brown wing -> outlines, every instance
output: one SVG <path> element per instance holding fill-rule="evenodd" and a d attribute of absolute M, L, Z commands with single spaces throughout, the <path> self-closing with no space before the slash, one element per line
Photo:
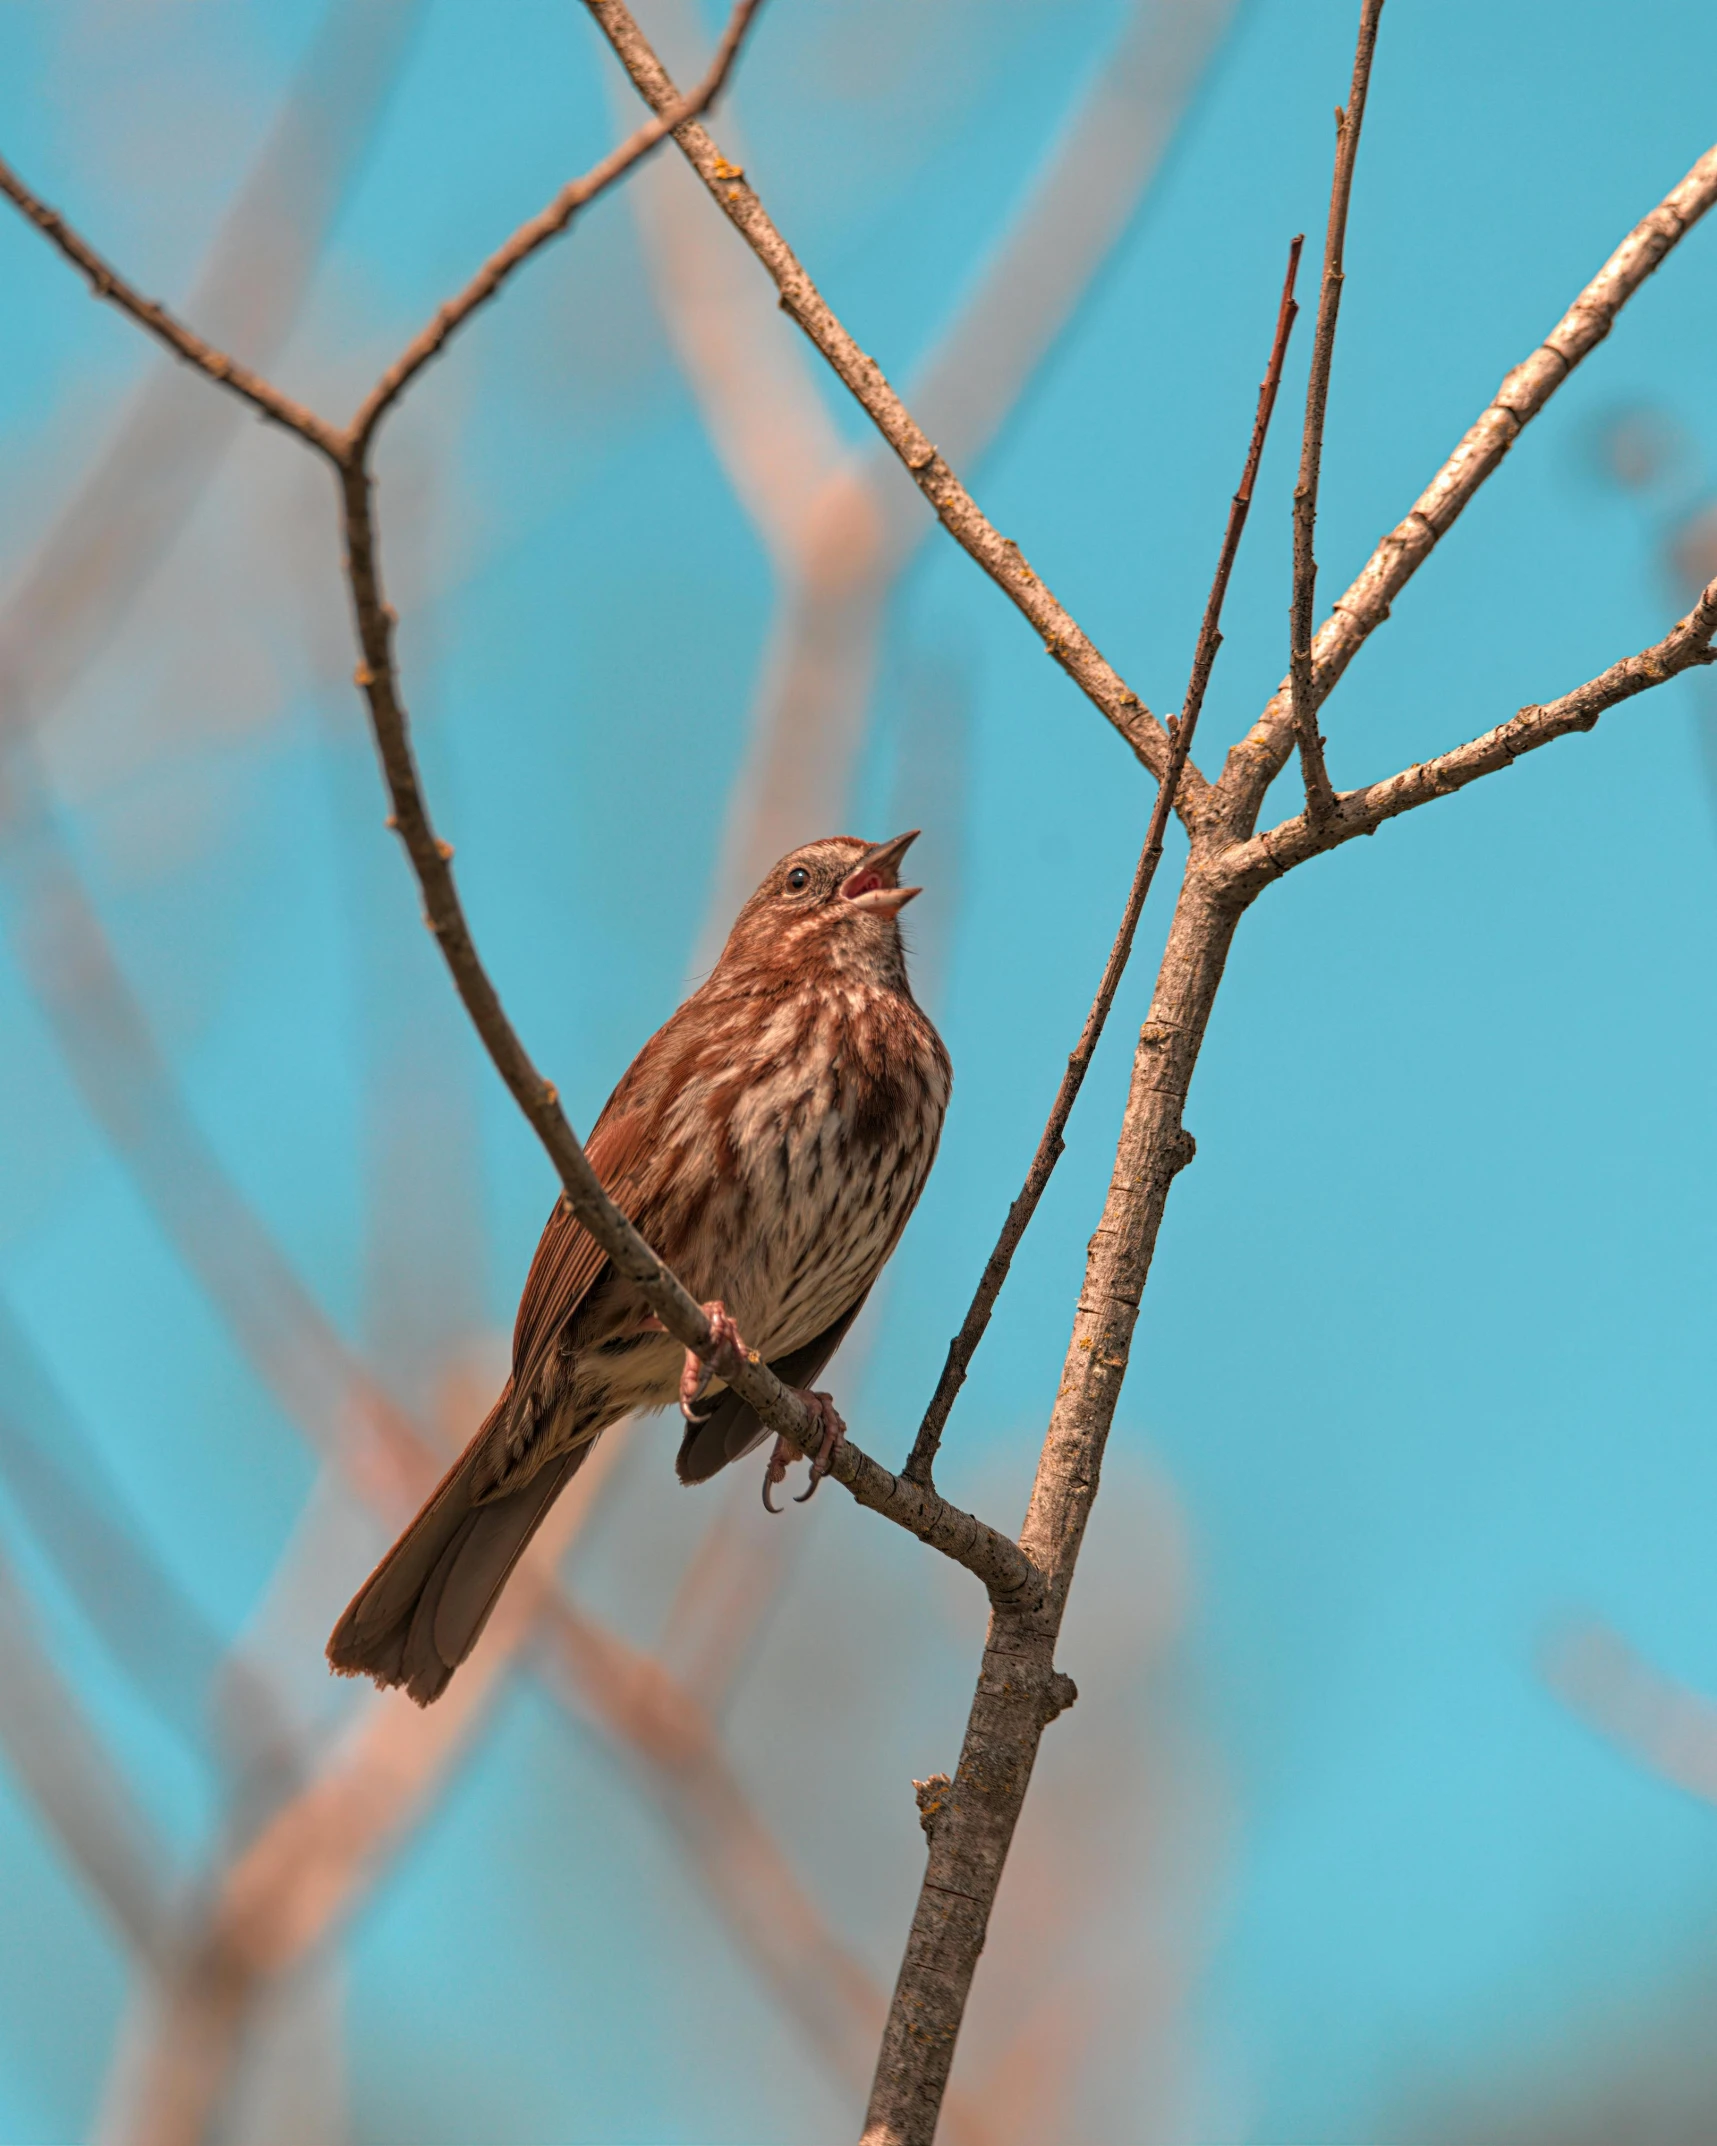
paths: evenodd
<path fill-rule="evenodd" d="M 566 1324 L 607 1267 L 607 1256 L 577 1220 L 563 1194 L 545 1226 L 521 1296 L 514 1332 L 512 1390 L 528 1395 L 545 1362 L 558 1345 Z M 618 1096 L 606 1107 L 587 1143 L 586 1153 L 606 1191 L 626 1213 L 634 1212 L 636 1183 L 647 1152 L 649 1117 L 645 1109 L 617 1107 Z"/>

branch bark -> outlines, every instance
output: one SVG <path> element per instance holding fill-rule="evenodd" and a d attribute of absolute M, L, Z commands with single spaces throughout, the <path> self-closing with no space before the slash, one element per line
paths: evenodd
<path fill-rule="evenodd" d="M 1339 795 L 1327 820 L 1316 821 L 1306 812 L 1227 850 L 1210 864 L 1213 883 L 1235 898 L 1249 902 L 1269 882 L 1310 858 L 1356 837 L 1374 833 L 1386 820 L 1455 792 L 1483 776 L 1504 770 L 1524 755 L 1570 733 L 1591 730 L 1606 711 L 1685 672 L 1717 660 L 1711 644 L 1717 633 L 1717 581 L 1711 582 L 1694 607 L 1663 639 L 1546 705 L 1525 707 L 1503 724 L 1454 749 L 1359 790 Z"/>
<path fill-rule="evenodd" d="M 659 306 L 729 481 L 771 553 L 780 583 L 745 760 L 735 785 L 715 879 L 714 918 L 730 916 L 774 860 L 813 830 L 840 822 L 873 684 L 890 592 L 933 527 L 880 435 L 844 452 L 817 388 L 817 352 L 783 323 L 773 289 L 708 216 L 694 174 L 661 163 L 642 172 L 634 197 Z M 990 446 L 1138 209 L 1204 63 L 1232 13 L 1233 0 L 1135 0 L 996 241 L 988 262 L 906 387 L 903 397 L 954 467 L 974 465 Z M 657 0 L 650 16 L 659 45 L 696 50 L 698 30 L 693 0 Z M 1205 783 L 1189 769 L 1176 795 L 1195 809 Z M 746 161 L 733 117 L 724 118 L 730 162 Z M 713 959 L 720 940 L 706 932 L 697 960 Z"/>
<path fill-rule="evenodd" d="M 833 313 L 744 178 L 743 169 L 727 161 L 702 125 L 689 121 L 675 128 L 675 140 L 706 188 L 775 283 L 783 307 L 803 329 L 865 411 L 950 534 L 1037 630 L 1049 654 L 1125 739 L 1152 774 L 1161 779 L 1170 755 L 1168 734 L 1028 564 L 1018 545 L 999 534 L 900 399 L 881 370 Z M 679 92 L 622 0 L 585 1 L 645 101 L 659 113 L 673 110 Z"/>
<path fill-rule="evenodd" d="M 1298 742 L 1308 812 L 1315 821 L 1325 819 L 1333 807 L 1333 793 L 1324 762 L 1312 676 L 1312 632 L 1316 582 L 1314 536 L 1324 428 L 1335 337 L 1344 280 L 1343 258 L 1349 203 L 1371 67 L 1383 0 L 1365 0 L 1359 27 L 1349 102 L 1336 113 L 1337 143 L 1316 329 L 1309 371 L 1300 470 L 1294 498 L 1293 582 L 1290 615 L 1290 693 L 1292 717 Z"/>

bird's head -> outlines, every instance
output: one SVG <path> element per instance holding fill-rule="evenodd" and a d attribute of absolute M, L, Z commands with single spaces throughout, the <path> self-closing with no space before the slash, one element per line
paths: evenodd
<path fill-rule="evenodd" d="M 774 867 L 738 915 L 719 967 L 760 964 L 800 972 L 813 969 L 832 970 L 884 988 L 904 990 L 907 976 L 897 916 L 922 889 L 900 884 L 900 861 L 920 830 L 914 829 L 876 845 L 847 835 L 825 838 L 792 851 Z"/>

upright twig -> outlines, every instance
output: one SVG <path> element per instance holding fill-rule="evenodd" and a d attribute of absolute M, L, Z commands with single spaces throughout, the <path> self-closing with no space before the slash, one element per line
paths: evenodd
<path fill-rule="evenodd" d="M 1383 0 L 1363 0 L 1348 106 L 1336 112 L 1337 143 L 1316 328 L 1309 372 L 1299 477 L 1294 496 L 1293 578 L 1290 625 L 1290 691 L 1308 809 L 1314 820 L 1325 819 L 1333 808 L 1333 793 L 1323 758 L 1323 741 L 1318 732 L 1312 661 L 1312 640 L 1316 577 L 1314 537 L 1324 426 L 1335 336 L 1344 279 L 1343 258 L 1349 204 L 1371 66 Z"/>
<path fill-rule="evenodd" d="M 1314 699 L 1321 705 L 1402 592 L 1534 419 L 1573 372 L 1611 332 L 1621 311 L 1674 249 L 1717 204 L 1716 145 L 1704 152 L 1678 184 L 1627 234 L 1541 342 L 1503 377 L 1498 389 L 1405 515 L 1381 540 L 1320 628 L 1313 643 Z M 1220 780 L 1220 809 L 1242 833 L 1251 831 L 1269 787 L 1295 748 L 1291 681 L 1284 681 L 1248 734 L 1232 748 Z"/>
<path fill-rule="evenodd" d="M 1064 1133 L 1129 960 L 1138 921 L 1163 851 L 1167 822 L 1192 743 L 1214 661 L 1221 643 L 1220 619 L 1278 391 L 1289 336 L 1298 310 L 1293 294 L 1304 234 L 1291 241 L 1272 348 L 1259 392 L 1253 430 L 1239 487 L 1232 499 L 1219 560 L 1207 600 L 1180 719 L 1170 723 L 1172 745 L 1119 928 L 1079 1038 L 1069 1060 L 1021 1192 L 1013 1202 L 962 1325 L 951 1342 L 944 1367 L 903 1472 L 914 1481 L 930 1484 L 943 1429 L 987 1326 L 1015 1254 L 1064 1148 Z"/>

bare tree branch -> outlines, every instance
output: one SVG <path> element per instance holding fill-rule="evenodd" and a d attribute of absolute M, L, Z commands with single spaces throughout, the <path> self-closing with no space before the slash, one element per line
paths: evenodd
<path fill-rule="evenodd" d="M 247 412 L 239 402 L 211 401 L 178 365 L 153 370 L 14 586 L 0 617 L 0 736 L 27 720 L 40 725 L 82 669 L 111 638 L 189 520 Z M 266 371 L 299 321 L 321 255 L 406 54 L 427 0 L 331 0 L 249 174 L 216 232 L 188 309 L 214 342 L 244 347 Z"/>
<path fill-rule="evenodd" d="M 459 294 L 446 304 L 386 371 L 355 414 L 347 436 L 348 452 L 361 455 L 382 417 L 412 381 L 474 313 L 491 300 L 520 265 L 568 228 L 574 217 L 658 146 L 674 129 L 710 107 L 723 88 L 761 0 L 737 0 L 708 71 L 689 94 L 628 137 L 580 178 L 573 180 L 534 218 L 525 223 L 495 252 Z"/>
<path fill-rule="evenodd" d="M 759 259 L 780 292 L 782 305 L 802 327 L 873 421 L 951 535 L 1037 629 L 1048 652 L 1160 779 L 1168 763 L 1169 741 L 1164 730 L 1027 563 L 1017 544 L 1000 536 L 898 397 L 879 368 L 834 315 L 746 182 L 741 168 L 730 163 L 696 121 L 675 129 L 675 139 L 714 199 Z M 622 0 L 586 0 L 588 5 L 644 99 L 658 113 L 672 110 L 679 97 L 674 85 Z"/>
<path fill-rule="evenodd" d="M 1292 713 L 1236 749 L 1218 792 L 1187 817 L 1191 851 L 1149 1014 L 1140 1036 L 1104 1213 L 1094 1239 L 1024 1532 L 1018 1546 L 845 1446 L 834 1470 L 857 1496 L 969 1566 L 991 1589 L 990 1629 L 957 1776 L 926 1810 L 930 1859 L 877 2064 L 866 2136 L 876 2146 L 927 2146 L 935 2130 L 966 1998 L 1043 1729 L 1076 1695 L 1053 1661 L 1065 1603 L 1092 1504 L 1168 1189 L 1192 1152 L 1181 1117 L 1233 933 L 1249 899 L 1286 866 L 1251 835 L 1264 785 L 1292 748 Z M 475 1028 L 558 1168 L 574 1209 L 620 1273 L 636 1283 L 670 1332 L 705 1356 L 712 1342 L 701 1312 L 604 1195 L 550 1088 L 527 1057 L 478 958 L 419 786 L 380 575 L 367 439 L 335 436 L 363 688 L 395 811 L 437 939 Z M 742 180 L 693 122 L 676 135 L 703 181 L 770 270 L 786 304 L 860 401 L 957 539 L 1050 639 L 1058 659 L 1158 775 L 1166 814 L 1178 740 L 1151 718 L 976 508 L 873 366 L 825 306 Z M 1338 803 L 1321 848 L 1471 778 L 1709 655 L 1717 618 L 1716 587 L 1667 640 L 1547 709 L 1535 710 L 1442 762 L 1394 780 L 1423 792 L 1392 804 L 1364 791 Z M 1684 187 L 1617 258 L 1600 300 L 1508 382 L 1485 421 L 1500 420 L 1446 485 L 1445 524 L 1637 283 L 1705 205 Z M 588 0 L 654 110 L 670 124 L 680 100 L 619 0 Z M 803 1448 L 811 1427 L 798 1403 L 759 1365 L 738 1363 L 730 1381 L 768 1423 Z M 234 384 L 206 360 L 220 355 L 131 292 L 133 316 L 211 378 Z M 109 273 L 87 247 L 80 259 L 53 218 L 42 227 L 88 273 Z M 660 1722 L 658 1764 L 669 1764 L 676 1720 Z M 1313 646 L 1315 694 L 1330 652 Z M 635 1725 L 636 1748 L 647 1748 L 648 1721 Z M 1422 523 L 1434 543 L 1439 526 L 1428 508 Z M 327 456 L 329 440 L 302 434 Z"/>
<path fill-rule="evenodd" d="M 1269 881 L 1320 853 L 1360 835 L 1372 834 L 1388 819 L 1452 793 L 1570 732 L 1591 730 L 1604 712 L 1693 668 L 1717 661 L 1710 643 L 1717 634 L 1717 581 L 1711 582 L 1695 606 L 1658 644 L 1622 661 L 1552 703 L 1524 708 L 1507 722 L 1457 748 L 1372 785 L 1337 797 L 1329 819 L 1316 823 L 1305 813 L 1224 852 L 1210 866 L 1212 886 L 1248 901 Z"/>
<path fill-rule="evenodd" d="M 464 322 L 496 293 L 518 266 L 566 229 L 576 214 L 634 167 L 679 124 L 706 108 L 725 84 L 743 38 L 762 0 L 737 0 L 712 65 L 699 85 L 567 186 L 485 263 L 464 290 L 446 304 L 379 380 L 343 432 L 198 335 L 157 302 L 144 297 L 54 211 L 38 200 L 4 161 L 0 159 L 0 189 L 88 280 L 95 295 L 115 305 L 176 355 L 295 434 L 342 469 L 363 456 L 383 415 Z"/>
<path fill-rule="evenodd" d="M 338 464 L 346 445 L 341 435 L 307 408 L 288 397 L 261 376 L 220 351 L 174 317 L 165 307 L 141 294 L 55 212 L 37 199 L 4 160 L 0 160 L 0 190 L 88 280 L 94 295 L 114 305 L 176 355 Z"/>
<path fill-rule="evenodd" d="M 559 1106 L 557 1091 L 537 1073 L 475 952 L 450 869 L 451 848 L 435 835 L 424 805 L 392 658 L 393 615 L 382 599 L 365 434 L 340 435 L 248 373 L 236 378 L 228 359 L 131 290 L 59 218 L 39 206 L 1 164 L 0 187 L 91 279 L 98 295 L 110 298 L 217 383 L 247 396 L 334 461 L 339 474 L 355 620 L 362 656 L 355 678 L 366 699 L 394 809 L 393 818 L 421 884 L 428 920 L 480 1039 L 556 1167 L 573 1209 L 622 1275 L 637 1287 L 671 1334 L 702 1356 L 713 1350 L 709 1325 L 701 1309 L 608 1198 Z M 831 1472 L 858 1500 L 970 1569 L 995 1596 L 1022 1597 L 1034 1588 L 1030 1565 L 1007 1537 L 914 1484 L 895 1478 L 848 1439 L 838 1447 Z M 823 1427 L 803 1402 L 759 1361 L 737 1364 L 729 1382 L 758 1411 L 760 1420 L 804 1453 L 820 1447 Z M 669 96 L 662 107 L 671 114 L 681 100 Z M 746 19 L 758 0 L 740 0 Z"/>
<path fill-rule="evenodd" d="M 1314 643 L 1313 699 L 1321 705 L 1365 642 L 1389 615 L 1390 606 L 1509 450 L 1526 424 L 1540 412 L 1570 373 L 1608 335 L 1622 307 L 1717 200 L 1716 146 L 1705 153 L 1660 204 L 1631 231 L 1537 349 L 1506 376 L 1491 403 L 1474 423 L 1402 522 L 1384 538 L 1322 626 Z M 1269 786 L 1294 747 L 1291 689 L 1284 682 L 1248 735 L 1232 749 L 1218 786 L 1237 832 L 1249 834 Z"/>
<path fill-rule="evenodd" d="M 1314 820 L 1326 819 L 1333 807 L 1333 793 L 1325 766 L 1312 679 L 1312 638 L 1316 580 L 1314 534 L 1324 428 L 1334 343 L 1344 278 L 1343 257 L 1348 211 L 1368 84 L 1383 0 L 1366 0 L 1362 9 L 1348 106 L 1336 112 L 1337 144 L 1316 329 L 1309 372 L 1299 478 L 1294 497 L 1294 555 L 1290 626 L 1290 694 L 1293 723 L 1298 740 L 1308 812 Z"/>
<path fill-rule="evenodd" d="M 914 1481 L 930 1484 L 943 1428 L 991 1317 L 1014 1256 L 1064 1148 L 1064 1133 L 1129 959 L 1138 922 L 1163 850 L 1167 821 L 1188 756 L 1221 638 L 1220 621 L 1228 585 L 1248 514 L 1297 308 L 1293 294 L 1304 236 L 1291 242 L 1277 320 L 1240 484 L 1232 500 L 1219 559 L 1207 601 L 1181 716 L 1170 728 L 1173 741 L 1168 766 L 1158 792 L 1123 917 L 1079 1039 L 1069 1061 L 1022 1190 L 1012 1204 L 961 1327 L 951 1343 L 938 1385 L 922 1420 L 904 1473 Z"/>
<path fill-rule="evenodd" d="M 637 199 L 659 305 L 727 476 L 771 551 L 782 584 L 748 745 L 716 871 L 713 914 L 725 918 L 744 900 L 768 865 L 811 830 L 838 822 L 865 723 L 888 594 L 931 527 L 883 440 L 846 453 L 816 390 L 811 349 L 785 326 L 762 281 L 704 213 L 693 173 L 660 163 L 641 174 Z M 1233 0 L 1135 0 L 970 291 L 916 372 L 904 398 L 957 468 L 985 452 L 1135 212 L 1205 59 L 1232 11 Z M 698 31 L 691 0 L 664 0 L 651 16 L 664 42 L 693 49 Z M 1195 809 L 1206 784 L 1189 766 L 1176 796 Z M 743 138 L 727 145 L 731 163 L 744 164 Z"/>

